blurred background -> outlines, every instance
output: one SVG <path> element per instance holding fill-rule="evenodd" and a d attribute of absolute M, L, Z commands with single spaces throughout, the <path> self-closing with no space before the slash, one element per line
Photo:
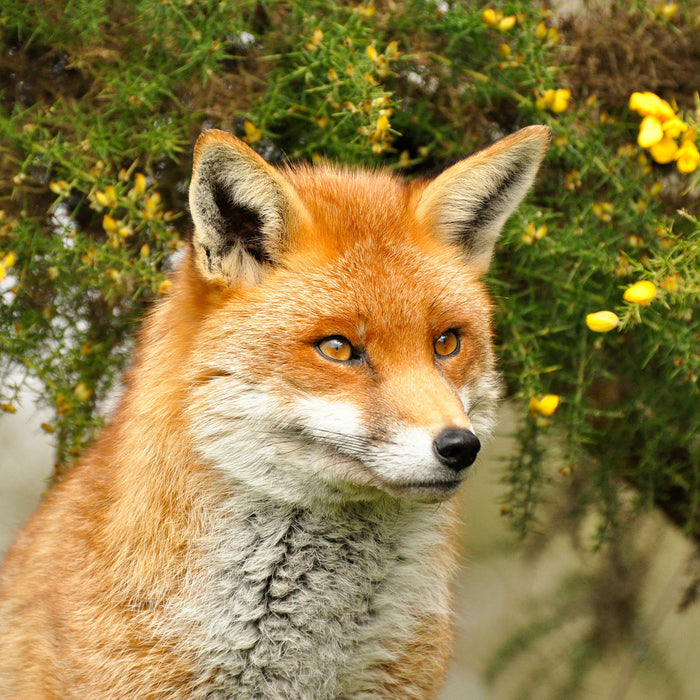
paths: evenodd
<path fill-rule="evenodd" d="M 700 174 L 700 2 L 672 2 L 461 2 L 445 0 L 286 0 L 3 0 L 0 22 L 0 547 L 37 503 L 48 482 L 62 476 L 104 422 L 123 370 L 132 361 L 134 332 L 150 304 L 170 291 L 167 275 L 190 233 L 186 196 L 194 141 L 203 128 L 218 127 L 236 134 L 270 160 L 331 160 L 393 169 L 408 177 L 421 176 L 530 123 L 549 124 L 555 136 L 536 186 L 504 229 L 488 280 L 494 299 L 495 340 L 507 391 L 498 434 L 464 489 L 464 558 L 457 592 L 460 637 L 445 699 L 694 698 L 699 693 L 700 593 Z"/>

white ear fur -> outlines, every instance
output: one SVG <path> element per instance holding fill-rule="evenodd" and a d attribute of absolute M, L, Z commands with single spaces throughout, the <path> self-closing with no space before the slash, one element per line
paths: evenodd
<path fill-rule="evenodd" d="M 547 126 L 530 126 L 500 140 L 448 168 L 424 187 L 417 205 L 416 214 L 446 240 L 460 245 L 476 270 L 483 273 L 487 270 L 496 240 L 506 220 L 522 200 L 533 181 L 550 142 L 551 132 Z"/>
<path fill-rule="evenodd" d="M 226 283 L 256 284 L 266 264 L 274 263 L 284 249 L 290 225 L 301 215 L 303 208 L 292 187 L 278 171 L 244 143 L 226 132 L 212 129 L 202 133 L 195 146 L 193 170 L 189 193 L 190 208 L 194 226 L 193 243 L 196 265 L 205 278 Z"/>

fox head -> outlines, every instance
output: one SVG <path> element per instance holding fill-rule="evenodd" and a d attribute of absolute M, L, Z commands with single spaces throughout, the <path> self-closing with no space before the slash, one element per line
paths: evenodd
<path fill-rule="evenodd" d="M 322 166 L 273 167 L 242 142 L 224 132 L 212 129 L 201 134 L 195 149 L 189 201 L 194 225 L 189 266 L 210 301 L 196 340 L 187 418 L 198 453 L 230 480 L 269 497 L 293 502 L 366 500 L 382 495 L 427 501 L 443 500 L 453 493 L 476 458 L 481 440 L 489 430 L 499 388 L 491 341 L 490 303 L 482 281 L 501 227 L 529 189 L 549 143 L 549 128 L 534 125 L 511 135 L 453 165 L 434 178 L 407 183 L 389 173 Z"/>

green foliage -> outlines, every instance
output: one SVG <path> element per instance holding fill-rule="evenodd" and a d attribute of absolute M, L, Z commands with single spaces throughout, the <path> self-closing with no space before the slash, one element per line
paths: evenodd
<path fill-rule="evenodd" d="M 31 377 L 40 403 L 54 408 L 59 470 L 86 444 L 100 420 L 102 402 L 131 356 L 131 336 L 146 306 L 166 290 L 165 273 L 190 226 L 172 212 L 183 213 L 192 142 L 201 128 L 216 126 L 236 132 L 268 157 L 319 158 L 402 169 L 416 175 L 529 123 L 549 123 L 556 136 L 535 192 L 507 225 L 490 275 L 497 304 L 497 340 L 511 396 L 522 401 L 521 449 L 507 471 L 503 509 L 522 533 L 536 527 L 552 480 L 571 480 L 572 512 L 599 514 L 599 544 L 614 536 L 622 483 L 634 487 L 635 507 L 658 507 L 691 537 L 700 540 L 700 461 L 698 263 L 700 224 L 691 210 L 697 200 L 697 176 L 656 164 L 635 143 L 640 118 L 626 107 L 632 90 L 662 90 L 657 84 L 628 84 L 622 94 L 575 82 L 576 27 L 564 32 L 550 12 L 535 4 L 512 0 L 488 17 L 473 5 L 422 0 L 371 4 L 254 0 L 137 0 L 133 2 L 5 0 L 0 26 L 2 45 L 0 117 L 2 211 L 0 253 L 5 262 L 0 309 L 4 408 L 11 411 L 21 388 Z M 609 22 L 699 38 L 692 2 L 675 12 L 653 13 L 640 2 L 616 8 Z M 640 279 L 652 280 L 659 292 L 647 307 L 622 301 L 623 289 Z M 588 312 L 615 310 L 622 323 L 607 335 L 594 334 L 584 323 Z M 684 106 L 680 115 L 692 127 L 697 119 L 691 94 L 678 87 L 661 96 Z M 526 408 L 529 399 L 546 394 L 560 396 L 560 407 L 550 417 Z M 559 438 L 558 473 L 547 464 L 547 446 Z"/>

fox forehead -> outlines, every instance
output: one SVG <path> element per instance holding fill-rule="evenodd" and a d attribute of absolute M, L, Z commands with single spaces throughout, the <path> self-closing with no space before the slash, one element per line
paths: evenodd
<path fill-rule="evenodd" d="M 294 187 L 310 216 L 311 224 L 301 228 L 296 234 L 294 244 L 296 249 L 334 256 L 364 240 L 377 244 L 381 242 L 385 245 L 404 244 L 409 240 L 422 239 L 425 244 L 431 239 L 417 224 L 414 211 L 419 194 L 414 186 L 385 171 L 370 171 L 322 164 L 313 168 L 305 165 L 284 169 L 283 174 Z"/>
<path fill-rule="evenodd" d="M 304 168 L 285 171 L 309 214 L 308 220 L 289 234 L 286 253 L 281 256 L 280 265 L 268 271 L 259 285 L 246 291 L 246 308 L 270 305 L 278 313 L 287 306 L 291 315 L 331 322 L 353 324 L 358 332 L 409 330 L 429 324 L 437 330 L 446 330 L 445 324 L 474 323 L 489 316 L 488 297 L 477 273 L 473 272 L 461 255 L 458 246 L 441 242 L 429 228 L 414 215 L 419 195 L 412 186 L 387 173 L 326 167 Z"/>

